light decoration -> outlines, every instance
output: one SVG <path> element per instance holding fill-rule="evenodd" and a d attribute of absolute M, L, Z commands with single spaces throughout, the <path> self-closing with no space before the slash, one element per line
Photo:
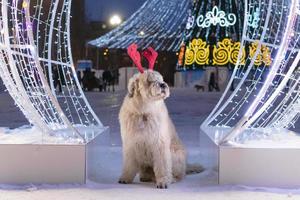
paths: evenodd
<path fill-rule="evenodd" d="M 144 30 L 143 32 L 142 30 L 139 34 L 140 36 L 144 36 L 145 34 Z"/>
<path fill-rule="evenodd" d="M 255 8 L 257 9 L 254 9 L 253 13 L 249 14 L 248 15 L 248 26 L 254 28 L 258 28 L 260 18 L 258 17 L 260 17 L 260 13 L 259 8 Z"/>
<path fill-rule="evenodd" d="M 232 13 L 226 14 L 224 11 L 220 10 L 219 9 L 217 6 L 214 6 L 212 10 L 212 11 L 207 12 L 205 16 L 201 15 L 198 16 L 196 20 L 197 25 L 202 28 L 207 28 L 213 25 L 214 26 L 216 26 L 218 24 L 222 27 L 226 27 L 233 26 L 236 22 L 236 15 Z"/>
<path fill-rule="evenodd" d="M 192 28 L 193 28 L 195 21 L 195 16 L 193 16 L 189 15 L 188 18 L 186 25 L 186 29 L 188 30 Z"/>
<path fill-rule="evenodd" d="M 29 0 L 1 0 L 0 29 L 0 75 L 9 93 L 31 124 L 39 128 L 42 133 L 60 137 L 67 139 L 75 139 L 79 142 L 87 142 L 104 128 L 102 124 L 91 108 L 84 94 L 78 81 L 72 58 L 70 42 L 70 18 L 71 0 L 51 0 L 49 1 L 37 0 L 33 6 Z M 57 84 L 61 85 L 62 89 L 60 93 L 56 88 Z"/>
<path fill-rule="evenodd" d="M 187 47 L 185 53 L 185 64 L 187 68 L 191 65 L 195 64 L 200 65 L 208 65 L 208 64 L 216 66 L 225 66 L 229 64 L 235 65 L 237 62 L 240 49 L 240 42 L 233 42 L 230 38 L 225 38 L 221 41 L 216 44 L 218 45 L 213 45 L 213 48 L 200 38 L 198 39 L 193 39 L 191 43 Z M 266 45 L 262 45 L 257 56 L 256 56 L 254 64 L 256 66 L 260 66 L 264 64 L 269 67 L 272 63 L 270 50 Z M 256 42 L 252 42 L 248 49 L 249 55 L 250 58 L 254 58 L 258 45 L 257 40 Z M 242 53 L 241 57 L 239 61 L 241 65 L 245 64 L 246 53 L 246 49 L 244 46 L 242 49 Z M 210 61 L 210 54 L 212 54 L 212 61 Z M 212 51 L 209 50 L 212 49 Z"/>
<path fill-rule="evenodd" d="M 182 34 L 184 31 L 186 22 L 188 15 L 188 10 L 192 3 L 190 0 L 185 1 L 179 0 L 147 0 L 129 19 L 113 30 L 103 36 L 89 42 L 88 45 L 100 48 L 111 48 L 126 49 L 130 44 L 135 43 L 140 47 L 144 48 L 150 46 L 151 46 L 157 50 L 164 51 L 177 51 L 179 48 L 182 41 Z"/>
<path fill-rule="evenodd" d="M 27 1 L 24 0 L 22 4 L 23 9 L 24 8 L 27 8 L 28 6 L 28 5 Z"/>
<path fill-rule="evenodd" d="M 209 64 L 209 45 L 207 45 L 207 43 L 201 39 L 194 39 L 189 45 L 186 50 L 185 55 L 185 63 L 186 65 L 190 65 L 194 63 L 201 65 Z"/>
<path fill-rule="evenodd" d="M 238 52 L 240 48 L 240 43 L 238 42 L 233 43 L 230 39 L 226 39 L 225 37 L 222 42 L 218 42 L 218 44 L 213 46 L 213 60 L 212 64 L 215 65 L 224 65 L 229 63 L 230 62 L 234 64 L 236 63 L 237 55 L 236 57 L 237 53 L 235 52 Z M 243 52 L 243 56 L 241 57 L 245 57 L 245 50 Z M 241 62 L 244 62 L 243 58 L 242 60 L 241 58 Z"/>
<path fill-rule="evenodd" d="M 182 42 L 186 48 L 184 57 L 178 57 L 178 62 L 176 68 L 177 71 L 186 70 L 197 70 L 207 66 L 224 66 L 226 65 L 232 67 L 237 55 L 239 51 L 239 46 L 243 28 L 244 20 L 244 7 L 242 2 L 238 1 L 214 1 L 206 0 L 202 1 L 198 0 L 193 2 L 192 7 L 188 12 L 188 16 L 185 30 L 183 34 Z M 207 46 L 203 47 L 204 49 L 198 47 L 194 49 L 196 46 L 192 43 L 196 40 L 201 40 L 206 42 Z M 194 59 L 198 53 L 198 51 L 203 52 L 205 51 L 208 56 L 205 60 Z M 245 49 L 245 57 L 248 55 L 249 51 L 248 45 Z M 189 55 L 187 59 L 185 57 Z M 206 50 L 207 47 L 209 51 Z"/>
<path fill-rule="evenodd" d="M 283 0 L 251 0 L 245 2 L 245 11 L 244 26 L 240 48 L 237 61 L 232 76 L 226 89 L 219 102 L 201 126 L 201 129 L 207 133 L 217 144 L 236 142 L 242 143 L 252 139 L 258 140 L 285 130 L 294 127 L 300 115 L 299 105 L 300 99 L 299 87 L 300 73 L 299 68 L 300 54 L 299 50 L 300 44 L 300 33 L 299 0 L 281 1 Z M 258 6 L 260 14 L 260 20 L 257 28 L 252 28 L 249 24 L 249 19 L 246 13 L 250 13 L 250 9 Z M 252 50 L 252 54 L 247 56 L 244 66 L 241 62 L 243 54 L 243 48 L 255 43 Z M 260 61 L 264 59 L 271 60 L 270 67 L 266 67 L 268 62 L 261 62 L 261 67 L 254 68 L 255 63 L 261 55 Z M 260 54 L 262 48 L 268 48 L 268 57 Z M 235 90 L 231 93 L 230 88 L 233 83 L 235 83 Z"/>
<path fill-rule="evenodd" d="M 259 49 L 258 48 L 259 44 L 256 40 L 255 42 L 252 42 L 249 49 L 249 57 L 252 58 L 254 57 L 257 51 L 259 51 L 259 52 L 256 56 L 256 58 L 254 62 L 254 65 L 259 66 L 263 64 L 263 62 L 266 66 L 270 66 L 272 62 L 271 57 L 271 55 L 270 48 L 269 48 L 265 45 L 261 45 Z M 241 61 L 239 61 L 244 63 L 245 62 L 243 60 Z M 232 63 L 235 64 L 236 62 Z M 241 57 L 243 58 L 243 56 Z M 236 59 L 235 61 L 237 61 Z"/>

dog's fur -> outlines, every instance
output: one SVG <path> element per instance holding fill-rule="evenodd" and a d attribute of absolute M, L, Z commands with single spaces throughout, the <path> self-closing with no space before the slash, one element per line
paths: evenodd
<path fill-rule="evenodd" d="M 186 175 L 186 151 L 176 132 L 175 128 L 170 118 L 164 101 L 170 94 L 168 85 L 163 81 L 163 77 L 156 71 L 148 70 L 143 73 L 136 74 L 129 80 L 128 89 L 128 93 L 124 100 L 123 104 L 120 111 L 119 116 L 123 146 L 123 171 L 118 183 L 131 183 L 138 172 L 140 176 L 140 180 L 144 182 L 149 181 L 156 181 L 157 188 L 167 188 L 170 183 L 180 180 Z M 198 167 L 194 167 L 191 171 L 203 170 Z"/>

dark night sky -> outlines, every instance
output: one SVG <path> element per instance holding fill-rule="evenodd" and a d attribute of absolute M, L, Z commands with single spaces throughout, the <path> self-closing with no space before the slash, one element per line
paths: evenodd
<path fill-rule="evenodd" d="M 146 0 L 85 0 L 85 5 L 86 11 L 85 9 L 86 16 L 88 21 L 108 21 L 109 17 L 113 14 L 118 14 L 124 19 L 128 18 L 128 17 L 136 11 L 145 1 Z"/>

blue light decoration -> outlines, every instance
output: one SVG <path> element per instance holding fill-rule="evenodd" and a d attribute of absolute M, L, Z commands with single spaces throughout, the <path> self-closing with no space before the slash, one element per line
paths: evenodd
<path fill-rule="evenodd" d="M 126 49 L 131 43 L 135 43 L 140 47 L 144 48 L 150 46 L 160 51 L 171 51 L 176 52 L 179 48 L 182 40 L 182 36 L 185 29 L 186 23 L 188 16 L 188 11 L 192 4 L 192 0 L 147 0 L 131 17 L 119 26 L 107 34 L 89 42 L 87 44 L 99 48 L 109 48 Z"/>
<path fill-rule="evenodd" d="M 260 17 L 259 19 L 260 13 L 260 11 L 258 7 L 252 11 L 254 12 L 248 14 L 248 26 L 254 28 L 258 28 Z"/>
<path fill-rule="evenodd" d="M 203 15 L 199 15 L 197 19 L 197 23 L 198 27 L 203 28 L 207 28 L 213 25 L 214 26 L 216 26 L 218 24 L 222 27 L 228 27 L 234 25 L 236 22 L 236 15 L 232 13 L 230 13 L 227 15 L 224 11 L 220 10 L 219 9 L 217 6 L 214 6 L 212 10 L 206 13 L 205 18 Z"/>

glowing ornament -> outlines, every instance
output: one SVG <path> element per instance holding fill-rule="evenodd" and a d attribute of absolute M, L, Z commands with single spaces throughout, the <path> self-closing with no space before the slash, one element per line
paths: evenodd
<path fill-rule="evenodd" d="M 236 65 L 238 57 L 241 46 L 240 48 L 241 42 L 233 42 L 230 38 L 225 38 L 221 41 L 216 44 L 218 45 L 213 45 L 213 48 L 200 38 L 198 39 L 193 39 L 191 43 L 187 47 L 185 54 L 185 65 L 188 66 L 195 64 L 200 65 L 205 65 L 210 64 L 216 66 L 224 66 L 230 64 Z M 271 55 L 270 50 L 267 46 L 263 45 L 255 59 L 254 65 L 260 67 L 263 63 L 267 66 L 271 66 Z M 257 47 L 257 41 L 252 42 L 248 49 L 249 57 L 254 58 L 254 54 L 256 53 Z M 241 64 L 245 64 L 246 52 L 246 47 L 242 47 L 242 55 L 239 61 Z M 211 63 L 209 54 L 213 54 L 212 58 Z M 212 51 L 209 50 L 212 49 Z"/>
<path fill-rule="evenodd" d="M 248 17 L 248 26 L 252 27 L 253 28 L 258 28 L 259 23 L 260 19 L 260 17 L 259 19 L 260 13 L 259 8 L 256 8 L 254 12 L 252 13 L 254 14 L 249 14 Z"/>
<path fill-rule="evenodd" d="M 213 25 L 214 26 L 216 26 L 218 24 L 222 27 L 226 27 L 233 26 L 236 22 L 236 18 L 235 14 L 231 13 L 227 14 L 216 6 L 214 6 L 212 10 L 212 11 L 207 12 L 205 16 L 201 15 L 200 14 L 196 20 L 197 25 L 202 28 L 206 28 Z"/>

